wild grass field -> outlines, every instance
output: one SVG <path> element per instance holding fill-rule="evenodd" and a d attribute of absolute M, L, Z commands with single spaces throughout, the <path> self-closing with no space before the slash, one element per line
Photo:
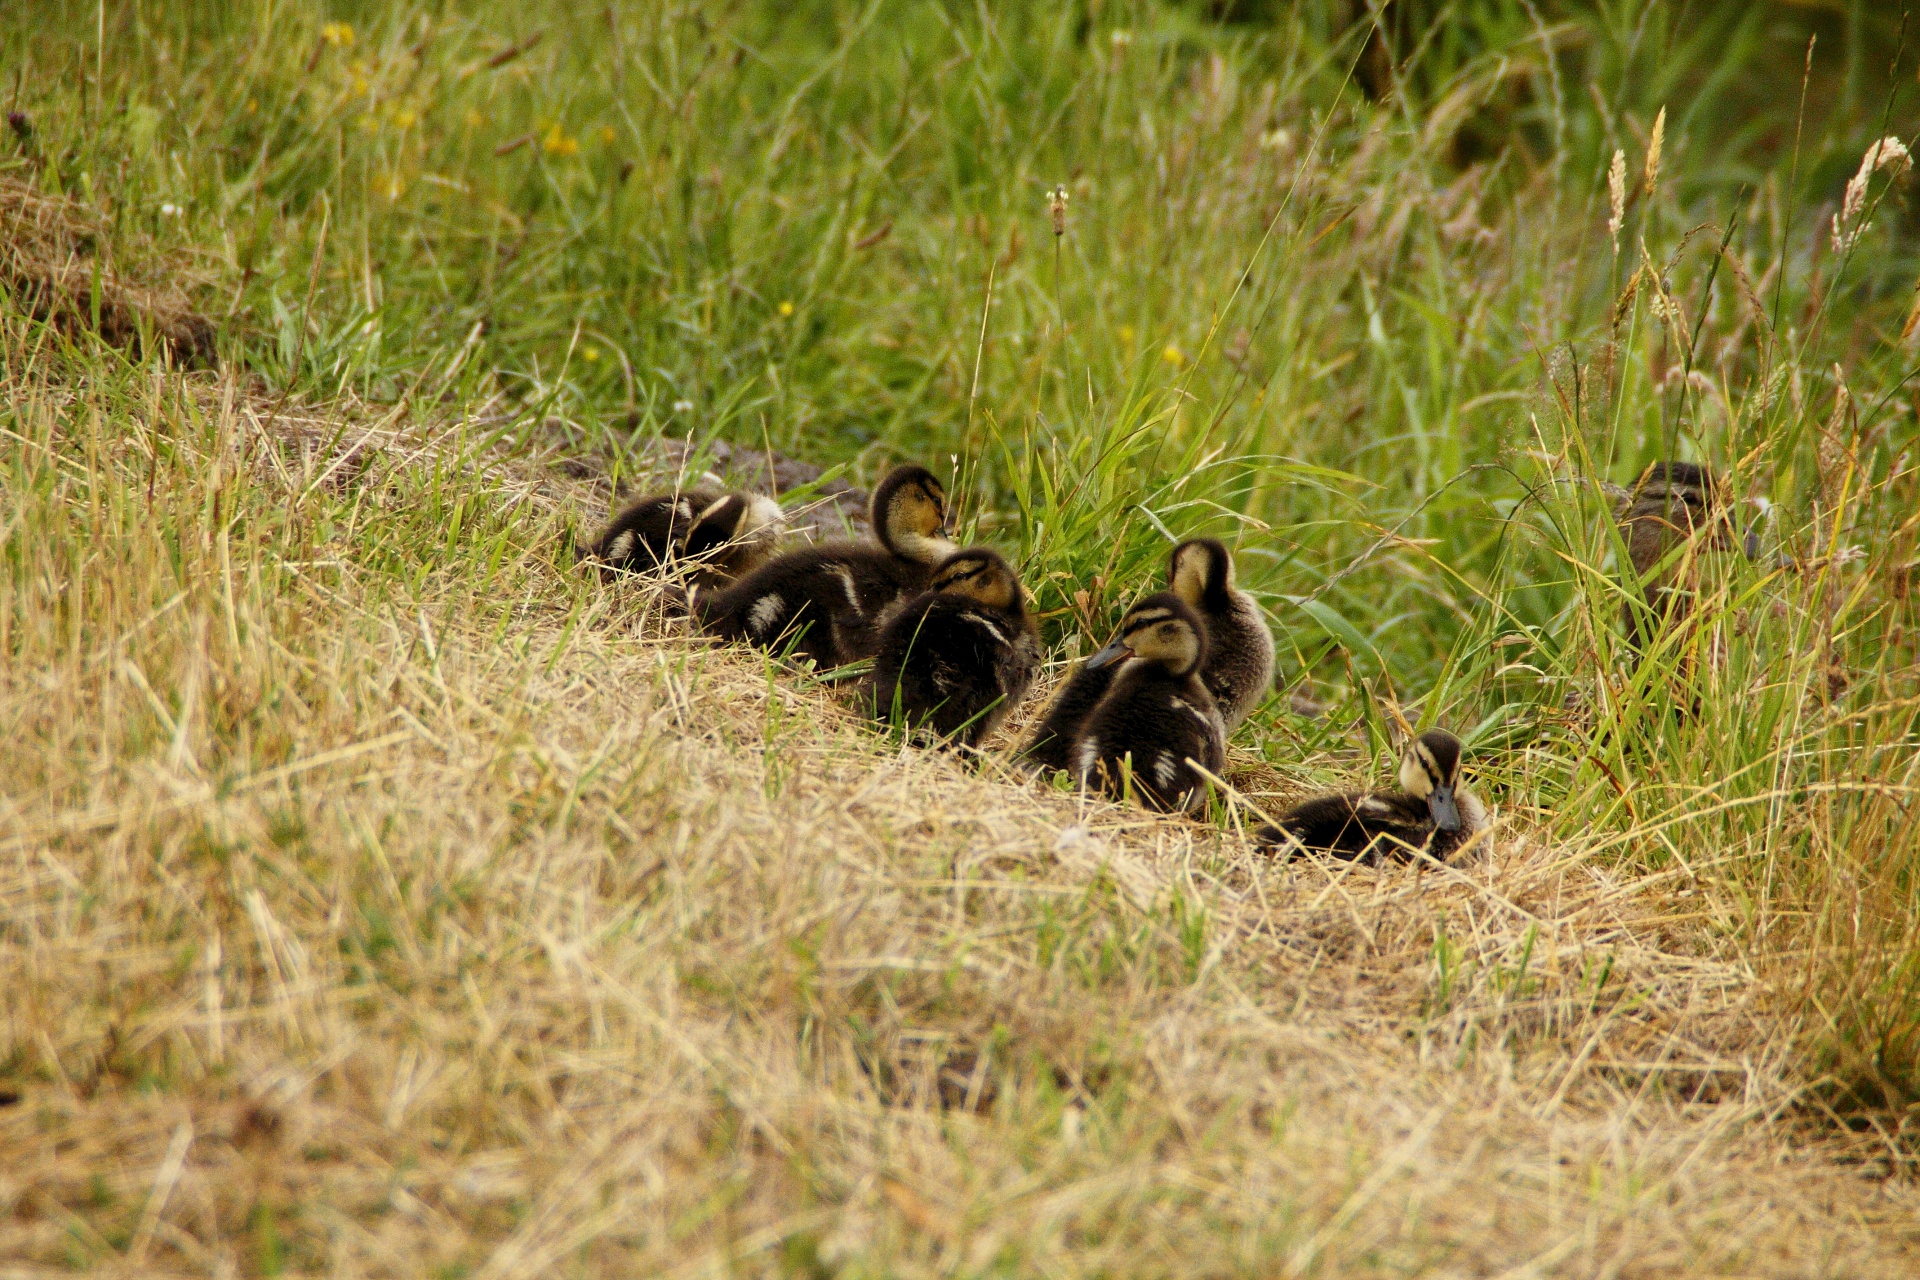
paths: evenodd
<path fill-rule="evenodd" d="M 190 3 L 22 1 L 0 13 L 0 725 L 0 1275 L 1912 1276 L 1920 1262 L 1920 652 L 1920 250 L 1913 210 L 1920 32 L 1886 4 L 1513 0 L 1280 3 Z M 1054 678 L 1104 640 L 1181 535 L 1227 537 L 1280 642 L 1279 686 L 1233 743 L 1226 794 L 1203 820 L 1157 818 L 1030 782 L 993 751 L 977 767 L 875 734 L 821 681 L 688 635 L 643 583 L 604 584 L 573 561 L 618 496 L 673 479 L 683 439 L 692 473 L 721 452 L 776 451 L 862 485 L 899 460 L 949 476 L 964 534 L 1007 549 L 1038 605 Z M 1393 709 L 1461 734 L 1495 837 L 1451 868 L 1273 861 L 1245 837 L 1259 810 L 1391 773 Z M 1641 655 L 1628 646 L 1617 492 L 1666 457 L 1710 463 L 1734 500 L 1735 535 L 1684 550 L 1696 607 Z"/>

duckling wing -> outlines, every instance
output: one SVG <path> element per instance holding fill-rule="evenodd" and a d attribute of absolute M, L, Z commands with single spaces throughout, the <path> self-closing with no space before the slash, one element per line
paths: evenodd
<path fill-rule="evenodd" d="M 1029 737 L 1021 752 L 1024 758 L 1040 769 L 1070 770 L 1073 742 L 1076 732 L 1111 686 L 1118 665 L 1090 669 L 1083 663 L 1059 690 L 1042 720 Z"/>
<path fill-rule="evenodd" d="M 878 641 L 874 676 L 875 714 L 887 719 L 897 709 L 909 723 L 926 726 L 945 737 L 976 743 L 1024 693 L 1031 676 L 1030 665 L 1023 668 L 1018 642 L 1028 637 L 1012 621 L 948 595 L 925 593 L 912 599 L 890 619 Z"/>
<path fill-rule="evenodd" d="M 1082 766 L 1083 784 L 1101 784 L 1110 794 L 1119 795 L 1123 776 L 1130 775 L 1134 792 L 1146 806 L 1165 811 L 1191 810 L 1204 804 L 1209 783 L 1190 761 L 1196 762 L 1217 773 L 1223 755 L 1217 713 L 1205 691 L 1190 680 L 1168 680 L 1149 674 L 1125 673 L 1082 724 L 1075 758 Z"/>
<path fill-rule="evenodd" d="M 1347 861 L 1382 852 L 1405 854 L 1407 846 L 1421 847 L 1434 830 L 1424 801 L 1403 793 L 1349 793 L 1320 796 L 1301 803 L 1281 819 L 1277 827 L 1265 827 L 1256 835 L 1262 844 L 1290 847 L 1293 840 L 1310 850 L 1326 852 Z"/>

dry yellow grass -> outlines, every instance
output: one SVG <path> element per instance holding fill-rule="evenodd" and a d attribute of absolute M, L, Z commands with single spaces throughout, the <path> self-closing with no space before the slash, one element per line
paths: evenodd
<path fill-rule="evenodd" d="M 463 429 L 336 406 L 285 414 L 212 380 L 67 385 L 35 373 L 45 354 L 15 348 L 4 478 L 11 570 L 0 582 L 0 707 L 10 751 L 0 786 L 0 1086 L 0 1274 L 687 1275 L 1911 1276 L 1920 1258 L 1920 1196 L 1887 1174 L 1881 1141 L 1822 1123 L 1762 984 L 1718 932 L 1733 906 L 1680 872 L 1635 879 L 1509 822 L 1494 851 L 1451 871 L 1269 864 L 1213 828 L 1092 803 L 876 738 L 834 696 L 742 652 L 708 649 L 652 616 L 641 591 L 606 591 L 555 562 L 560 529 L 600 518 L 591 491 L 535 458 L 483 455 Z"/>

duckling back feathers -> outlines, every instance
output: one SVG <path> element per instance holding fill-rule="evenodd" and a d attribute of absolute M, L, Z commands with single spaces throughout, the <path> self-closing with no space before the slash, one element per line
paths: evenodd
<path fill-rule="evenodd" d="M 927 589 L 891 612 L 878 637 L 871 688 L 873 712 L 883 721 L 898 713 L 907 723 L 969 746 L 983 740 L 1026 695 L 1039 659 L 1037 639 L 1014 572 L 997 552 L 982 547 L 957 552 L 938 567 Z"/>

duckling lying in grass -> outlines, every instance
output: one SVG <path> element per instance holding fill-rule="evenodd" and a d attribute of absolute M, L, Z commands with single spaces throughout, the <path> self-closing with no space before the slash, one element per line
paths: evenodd
<path fill-rule="evenodd" d="M 765 563 L 728 588 L 693 591 L 687 602 L 689 611 L 704 630 L 724 638 L 775 650 L 792 641 L 796 655 L 812 660 L 823 671 L 872 654 L 882 612 L 903 596 L 926 587 L 935 566 L 954 552 L 946 527 L 946 494 L 937 479 L 922 466 L 896 467 L 873 492 L 870 511 L 877 544 L 835 542 L 791 551 Z"/>
<path fill-rule="evenodd" d="M 941 563 L 925 590 L 890 612 L 879 636 L 867 692 L 874 715 L 883 722 L 895 719 L 965 746 L 977 746 L 1025 696 L 1040 660 L 1036 629 L 1027 612 L 1020 583 L 1007 561 L 991 548 L 977 547 L 959 551 Z"/>
<path fill-rule="evenodd" d="M 1213 695 L 1229 736 L 1272 685 L 1275 644 L 1257 602 L 1233 585 L 1233 560 L 1224 545 L 1215 539 L 1195 539 L 1180 543 L 1170 552 L 1167 575 L 1170 589 L 1199 615 L 1206 631 L 1206 655 L 1200 677 Z M 1084 663 L 1066 682 L 1023 747 L 1021 756 L 1033 767 L 1044 770 L 1071 770 L 1071 747 L 1078 728 L 1110 686 L 1118 667 Z"/>
<path fill-rule="evenodd" d="M 1486 809 L 1479 799 L 1457 780 L 1462 743 L 1448 731 L 1433 729 L 1409 741 L 1402 754 L 1398 774 L 1402 792 L 1328 794 L 1302 802 L 1275 825 L 1262 826 L 1255 835 L 1261 845 L 1285 854 L 1298 847 L 1328 852 L 1341 860 L 1395 858 L 1410 860 L 1417 849 L 1443 862 L 1486 825 Z"/>
<path fill-rule="evenodd" d="M 595 544 L 591 555 L 600 562 L 603 582 L 622 572 L 651 572 L 684 564 L 698 581 L 709 585 L 743 576 L 770 558 L 785 521 L 784 513 L 771 498 L 746 492 L 727 493 L 708 485 L 696 485 L 677 491 L 650 495 L 635 501 L 615 516 Z"/>
<path fill-rule="evenodd" d="M 1209 783 L 1196 764 L 1217 775 L 1224 767 L 1225 727 L 1213 697 L 1200 677 L 1208 643 L 1203 621 L 1178 595 L 1165 591 L 1139 602 L 1123 618 L 1119 639 L 1089 659 L 1087 666 L 1097 671 L 1118 664 L 1111 684 L 1075 732 L 1070 757 L 1075 777 L 1082 789 L 1099 789 L 1118 799 L 1131 794 L 1147 807 L 1168 812 L 1192 811 L 1205 805 Z"/>
<path fill-rule="evenodd" d="M 1235 587 L 1233 561 L 1225 546 L 1216 539 L 1206 538 L 1185 541 L 1176 546 L 1169 557 L 1169 588 L 1198 613 L 1206 626 L 1207 648 L 1201 676 L 1215 700 L 1229 736 L 1272 687 L 1276 646 L 1261 609 L 1252 596 Z"/>

